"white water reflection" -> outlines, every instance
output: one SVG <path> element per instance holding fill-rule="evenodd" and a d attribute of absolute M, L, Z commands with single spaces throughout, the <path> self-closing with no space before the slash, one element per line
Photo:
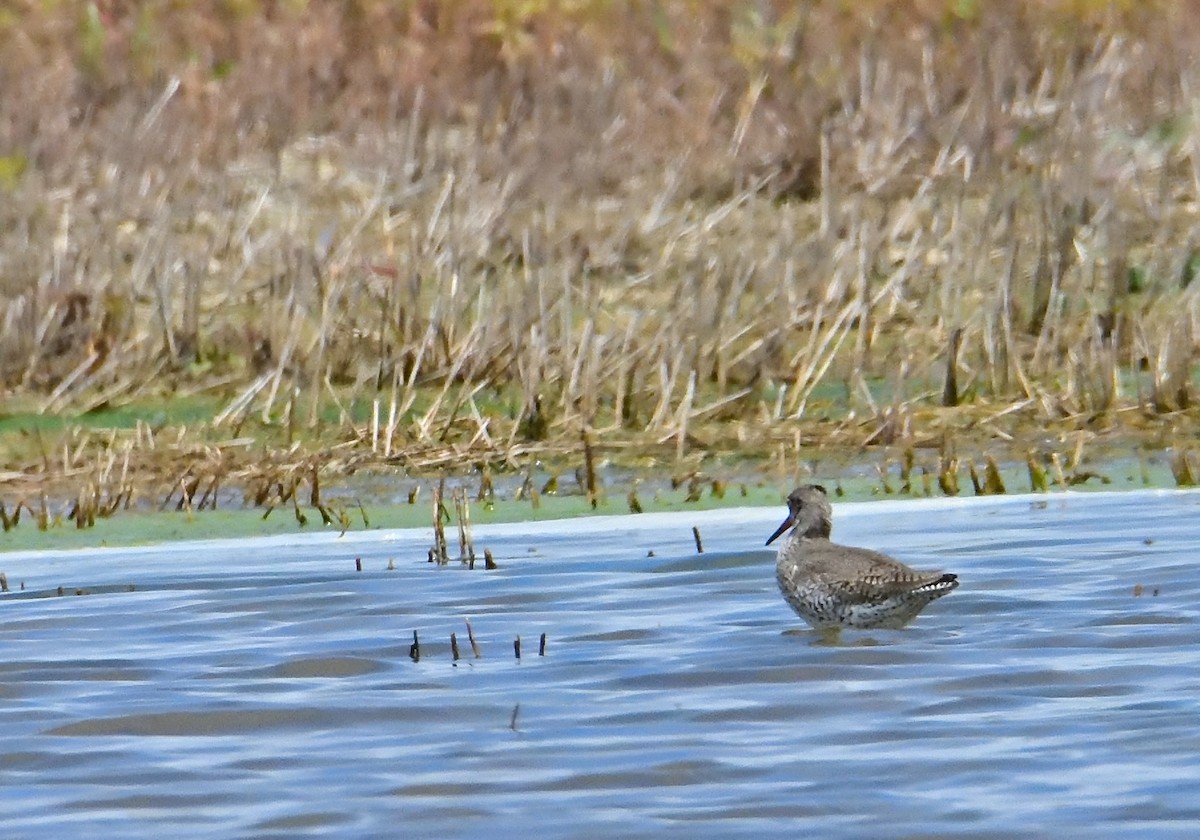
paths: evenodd
<path fill-rule="evenodd" d="M 0 602 L 0 816 L 6 837 L 397 836 L 677 837 L 824 834 L 843 836 L 1186 836 L 1200 829 L 1200 735 L 1195 728 L 1200 678 L 1198 493 L 1142 492 L 955 501 L 890 502 L 835 506 L 835 539 L 886 550 L 915 567 L 941 567 L 959 574 L 962 588 L 929 607 L 908 630 L 847 634 L 837 646 L 824 645 L 793 615 L 775 589 L 772 551 L 761 547 L 784 508 L 476 527 L 476 543 L 496 554 L 499 571 L 432 566 L 424 561 L 430 533 L 414 531 L 173 544 L 156 548 L 0 555 L 13 591 Z M 469 616 L 484 656 L 471 656 L 464 618 Z M 691 526 L 701 528 L 706 554 L 695 555 Z M 422 659 L 408 658 L 414 629 L 420 633 Z M 451 663 L 451 631 L 464 658 Z M 536 656 L 541 633 L 547 634 L 547 656 Z"/>

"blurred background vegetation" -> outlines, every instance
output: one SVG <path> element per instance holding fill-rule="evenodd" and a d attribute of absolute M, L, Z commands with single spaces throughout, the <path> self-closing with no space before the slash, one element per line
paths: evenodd
<path fill-rule="evenodd" d="M 943 473 L 964 441 L 1018 462 L 1114 441 L 1185 454 L 1196 427 L 1197 214 L 1200 8 L 1181 2 L 1076 2 L 587 0 L 96 2 L 15 0 L 0 10 L 0 483 L 26 489 L 52 477 L 121 488 L 138 476 L 174 487 L 224 479 L 266 486 L 282 471 L 343 473 L 378 465 L 436 472 L 490 464 L 508 470 L 593 447 L 607 457 L 687 465 L 715 452 L 778 461 L 828 449 L 874 446 L 935 453 Z"/>

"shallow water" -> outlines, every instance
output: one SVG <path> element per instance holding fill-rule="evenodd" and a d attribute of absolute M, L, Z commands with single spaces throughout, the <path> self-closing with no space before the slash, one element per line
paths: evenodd
<path fill-rule="evenodd" d="M 904 630 L 845 634 L 833 645 L 802 627 L 775 590 L 772 551 L 761 547 L 785 509 L 720 511 L 478 528 L 475 544 L 492 549 L 500 570 L 426 564 L 429 530 L 201 543 L 124 550 L 0 555 L 12 591 L 0 599 L 0 822 L 5 837 L 527 836 L 531 837 L 863 836 L 1194 836 L 1200 829 L 1200 564 L 1200 493 L 1136 493 L 835 505 L 835 538 L 888 551 L 911 565 L 955 571 L 963 584 Z M 471 655 L 465 619 L 470 617 L 483 657 Z M 419 663 L 408 657 L 414 629 L 422 641 Z M 691 526 L 701 529 L 705 553 L 696 554 Z M 452 663 L 450 633 L 455 632 L 463 659 Z"/>

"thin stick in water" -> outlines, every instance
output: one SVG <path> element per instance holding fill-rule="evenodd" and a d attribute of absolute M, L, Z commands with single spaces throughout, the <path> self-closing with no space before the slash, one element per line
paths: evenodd
<path fill-rule="evenodd" d="M 478 644 L 474 636 L 472 627 L 469 619 L 465 620 L 467 629 L 469 642 L 475 658 L 481 658 L 481 652 Z"/>

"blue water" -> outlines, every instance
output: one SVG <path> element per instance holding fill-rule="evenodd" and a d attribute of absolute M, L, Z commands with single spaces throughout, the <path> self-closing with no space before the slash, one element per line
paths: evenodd
<path fill-rule="evenodd" d="M 494 552 L 498 571 L 428 564 L 429 530 L 174 544 L 154 548 L 0 555 L 12 592 L 0 597 L 0 832 L 5 837 L 753 837 L 772 836 L 1137 837 L 1200 836 L 1200 493 L 1136 493 L 835 505 L 835 539 L 888 551 L 910 565 L 954 571 L 963 584 L 904 630 L 845 634 L 834 645 L 804 628 L 775 591 L 772 551 L 762 547 L 784 508 L 628 517 L 476 528 L 475 542 Z M 467 617 L 482 651 L 475 659 L 466 636 Z M 422 643 L 419 663 L 409 657 L 414 629 Z M 706 553 L 696 554 L 691 526 L 700 528 Z M 463 658 L 452 662 L 451 632 Z"/>

